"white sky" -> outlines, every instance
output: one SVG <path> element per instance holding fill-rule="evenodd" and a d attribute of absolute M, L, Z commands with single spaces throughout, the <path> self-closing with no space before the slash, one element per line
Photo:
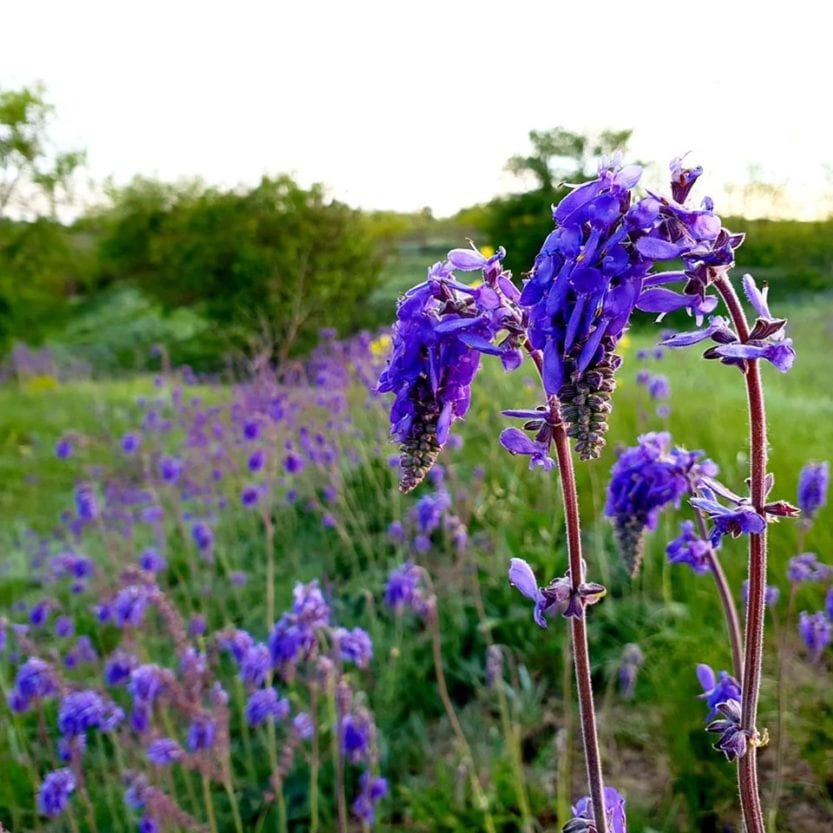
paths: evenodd
<path fill-rule="evenodd" d="M 832 209 L 833 179 L 822 164 L 833 161 L 831 17 L 803 0 L 781 3 L 702 0 L 694 3 L 582 2 L 378 2 L 147 0 L 127 4 L 121 0 L 26 0 L 5 5 L 0 53 L 0 88 L 43 81 L 59 115 L 52 133 L 61 145 L 87 148 L 91 176 L 125 182 L 136 172 L 168 179 L 198 175 L 221 186 L 253 182 L 265 173 L 291 172 L 304 184 L 322 180 L 335 196 L 362 207 L 408 210 L 430 204 L 439 216 L 506 190 L 513 182 L 502 170 L 508 156 L 525 150 L 528 131 L 563 125 L 575 131 L 633 127 L 632 156 L 662 163 L 685 151 L 706 167 L 706 189 L 725 203 L 717 209 L 743 208 L 722 192 L 723 183 L 746 181 L 751 164 L 788 193 L 774 211 L 807 217 Z"/>

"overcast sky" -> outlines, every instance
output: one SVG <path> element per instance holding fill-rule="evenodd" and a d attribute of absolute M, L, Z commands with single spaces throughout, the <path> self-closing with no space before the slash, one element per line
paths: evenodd
<path fill-rule="evenodd" d="M 409 210 L 430 204 L 439 216 L 508 189 L 513 182 L 502 170 L 507 157 L 525 149 L 528 131 L 562 125 L 576 131 L 633 127 L 633 156 L 662 163 L 687 150 L 706 168 L 706 190 L 725 200 L 740 199 L 722 192 L 724 182 L 744 183 L 751 164 L 788 193 L 776 211 L 808 217 L 832 206 L 822 195 L 833 187 L 823 163 L 833 161 L 830 23 L 803 0 L 775 5 L 767 2 L 574 2 L 369 2 L 146 0 L 142 3 L 26 0 L 4 8 L 0 88 L 42 81 L 59 114 L 53 132 L 61 145 L 87 148 L 91 176 L 125 181 L 137 173 L 173 179 L 198 175 L 220 185 L 255 182 L 263 173 L 293 172 L 302 182 L 324 181 L 335 196 L 362 207 Z"/>

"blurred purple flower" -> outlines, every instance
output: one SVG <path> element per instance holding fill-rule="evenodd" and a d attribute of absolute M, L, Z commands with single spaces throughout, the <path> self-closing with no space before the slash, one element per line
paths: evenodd
<path fill-rule="evenodd" d="M 833 639 L 833 626 L 823 611 L 811 614 L 804 611 L 800 613 L 799 632 L 808 649 L 812 662 L 818 662 L 823 652 Z"/>
<path fill-rule="evenodd" d="M 669 563 L 678 564 L 688 564 L 695 573 L 703 574 L 711 571 L 711 562 L 710 555 L 712 547 L 710 542 L 699 537 L 695 531 L 694 521 L 687 520 L 680 523 L 681 535 L 669 543 L 666 550 Z"/>
<path fill-rule="evenodd" d="M 829 466 L 828 461 L 817 463 L 809 463 L 803 467 L 799 476 L 798 493 L 798 505 L 801 510 L 806 521 L 811 522 L 815 517 L 819 510 L 826 505 L 829 480 Z"/>
<path fill-rule="evenodd" d="M 70 795 L 74 792 L 76 785 L 75 778 L 69 769 L 59 769 L 48 774 L 41 785 L 38 794 L 38 808 L 42 814 L 51 817 L 57 816 L 68 807 Z"/>

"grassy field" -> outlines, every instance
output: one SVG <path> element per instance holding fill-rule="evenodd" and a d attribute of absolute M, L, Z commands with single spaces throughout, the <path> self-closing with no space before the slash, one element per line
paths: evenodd
<path fill-rule="evenodd" d="M 744 390 L 738 371 L 702 360 L 697 347 L 641 363 L 636 353 L 655 342 L 658 327 L 642 326 L 628 338 L 605 456 L 578 469 L 586 550 L 593 574 L 609 587 L 608 597 L 590 614 L 590 635 L 607 779 L 627 795 L 631 833 L 738 830 L 733 768 L 710 748 L 694 668 L 700 662 L 728 669 L 729 655 L 716 594 L 709 579 L 669 565 L 662 554 L 680 519 L 669 512 L 650 539 L 644 570 L 634 583 L 627 579 L 601 508 L 615 448 L 647 430 L 670 430 L 677 444 L 705 450 L 720 466 L 722 480 L 740 492 L 747 472 Z M 443 458 L 453 511 L 468 528 L 469 544 L 462 553 L 442 531 L 418 557 L 437 587 L 443 666 L 498 831 L 523 830 L 515 752 L 522 763 L 524 789 L 539 830 L 560 830 L 567 804 L 585 792 L 565 657 L 567 628 L 556 619 L 545 633 L 534 626 L 527 603 L 506 584 L 506 566 L 511 555 L 527 558 L 543 580 L 564 573 L 565 555 L 555 478 L 506 455 L 498 445 L 502 407 L 535 407 L 538 398 L 531 370 L 505 376 L 489 362 L 476 384 L 471 415 L 454 429 L 464 443 Z M 413 552 L 387 538 L 391 521 L 405 521 L 420 495 L 399 497 L 386 458 L 395 448 L 384 445 L 384 413 L 351 393 L 348 413 L 361 438 L 337 437 L 338 448 L 353 461 L 347 468 L 305 472 L 309 500 L 275 511 L 275 541 L 264 550 L 264 530 L 256 514 L 240 509 L 237 495 L 246 470 L 224 480 L 229 505 L 217 514 L 217 547 L 222 563 L 205 583 L 187 568 L 187 533 L 175 524 L 166 530 L 166 557 L 180 574 L 166 589 L 183 612 L 205 614 L 210 632 L 233 624 L 264 633 L 270 558 L 277 557 L 276 611 L 289 604 L 295 580 L 322 579 L 345 625 L 365 627 L 374 639 L 374 662 L 360 684 L 379 726 L 379 763 L 392 791 L 379 810 L 379 829 L 458 831 L 484 829 L 484 816 L 468 795 L 465 758 L 452 738 L 432 674 L 432 639 L 418 620 L 391 617 L 381 602 L 387 571 Z M 45 591 L 28 571 L 25 527 L 49 539 L 80 478 L 143 482 L 136 462 L 114 451 L 123 432 L 136 427 L 143 412 L 136 399 L 168 394 L 143 377 L 115 382 L 34 383 L 0 390 L 0 536 L 6 559 L 0 615 L 18 621 L 12 604 L 41 598 Z M 823 603 L 822 587 L 801 587 L 788 615 L 786 563 L 800 545 L 797 525 L 786 521 L 772 528 L 770 583 L 781 586 L 782 600 L 770 618 L 761 719 L 773 735 L 783 726 L 780 808 L 770 832 L 809 833 L 833 829 L 833 712 L 829 694 L 833 662 L 829 651 L 819 667 L 808 664 L 796 630 L 797 610 L 817 610 Z M 771 458 L 776 497 L 794 501 L 799 469 L 810 460 L 830 459 L 833 446 L 833 409 L 829 365 L 833 349 L 833 300 L 824 296 L 788 310 L 798 359 L 789 375 L 765 368 Z M 14 829 L 33 829 L 29 763 L 43 764 L 24 742 L 38 736 L 38 724 L 17 717 L 0 743 L 0 761 L 10 762 L 10 776 L 0 793 L 0 820 Z M 98 830 L 130 829 L 94 779 L 108 772 L 109 745 L 98 744 L 90 776 Z M 309 761 L 303 760 L 286 782 L 290 830 L 310 830 Z M 252 775 L 267 781 L 260 765 L 253 774 L 240 762 L 235 775 L 245 822 L 271 829 L 274 820 L 259 813 Z M 673 392 L 670 417 L 662 420 L 634 375 L 641 366 L 668 377 Z M 638 643 L 645 656 L 632 702 L 621 699 L 615 682 L 625 644 Z M 489 643 L 503 646 L 506 680 L 499 693 L 484 680 L 484 657 Z M 802 544 L 823 558 L 833 551 L 829 506 Z M 723 564 L 737 596 L 745 568 L 744 540 L 724 545 Z M 81 613 L 80 604 L 62 595 L 60 604 L 75 611 L 103 654 L 115 640 Z M 765 801 L 770 807 L 777 768 L 774 743 L 761 753 Z M 188 388 L 188 394 L 227 407 L 237 394 L 229 389 Z M 107 559 L 108 538 L 88 534 L 83 544 L 96 559 Z M 69 460 L 56 460 L 53 447 L 61 435 L 73 438 L 76 454 Z M 179 424 L 153 450 L 185 447 Z M 174 659 L 162 636 L 147 636 L 150 653 Z M 219 830 L 231 829 L 230 810 L 218 788 Z M 249 574 L 245 587 L 233 587 L 228 577 L 238 569 Z M 6 659 L 0 658 L 4 693 L 14 674 Z M 777 678 L 784 681 L 788 709 L 779 710 Z M 191 783 L 178 773 L 170 786 L 179 794 Z M 244 761 L 243 740 L 233 740 L 232 759 Z M 335 822 L 322 797 L 322 830 Z M 247 447 L 228 443 L 240 460 Z M 322 769 L 322 796 L 331 775 Z M 326 486 L 338 487 L 329 505 Z M 80 809 L 76 824 L 89 824 Z"/>

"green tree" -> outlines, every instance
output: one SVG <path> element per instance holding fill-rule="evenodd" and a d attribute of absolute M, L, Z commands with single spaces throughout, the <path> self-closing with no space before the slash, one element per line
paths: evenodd
<path fill-rule="evenodd" d="M 251 349 L 267 346 L 279 358 L 312 344 L 319 328 L 330 325 L 346 332 L 361 319 L 361 305 L 378 282 L 382 261 L 371 227 L 362 213 L 329 198 L 319 184 L 304 190 L 287 176 L 262 179 L 258 186 L 248 191 L 223 191 L 193 183 L 177 188 L 139 180 L 117 195 L 110 215 L 101 218 L 103 229 L 98 249 L 102 284 L 131 278 L 141 290 L 160 300 L 167 309 L 190 308 L 217 324 L 216 345 L 219 352 L 232 347 Z"/>
<path fill-rule="evenodd" d="M 76 150 L 59 152 L 54 149 L 48 134 L 49 124 L 55 109 L 46 101 L 43 87 L 37 86 L 13 90 L 0 90 L 0 217 L 12 208 L 24 214 L 39 216 L 47 207 L 49 216 L 55 218 L 59 202 L 71 201 L 73 176 L 85 160 L 84 152 Z"/>

